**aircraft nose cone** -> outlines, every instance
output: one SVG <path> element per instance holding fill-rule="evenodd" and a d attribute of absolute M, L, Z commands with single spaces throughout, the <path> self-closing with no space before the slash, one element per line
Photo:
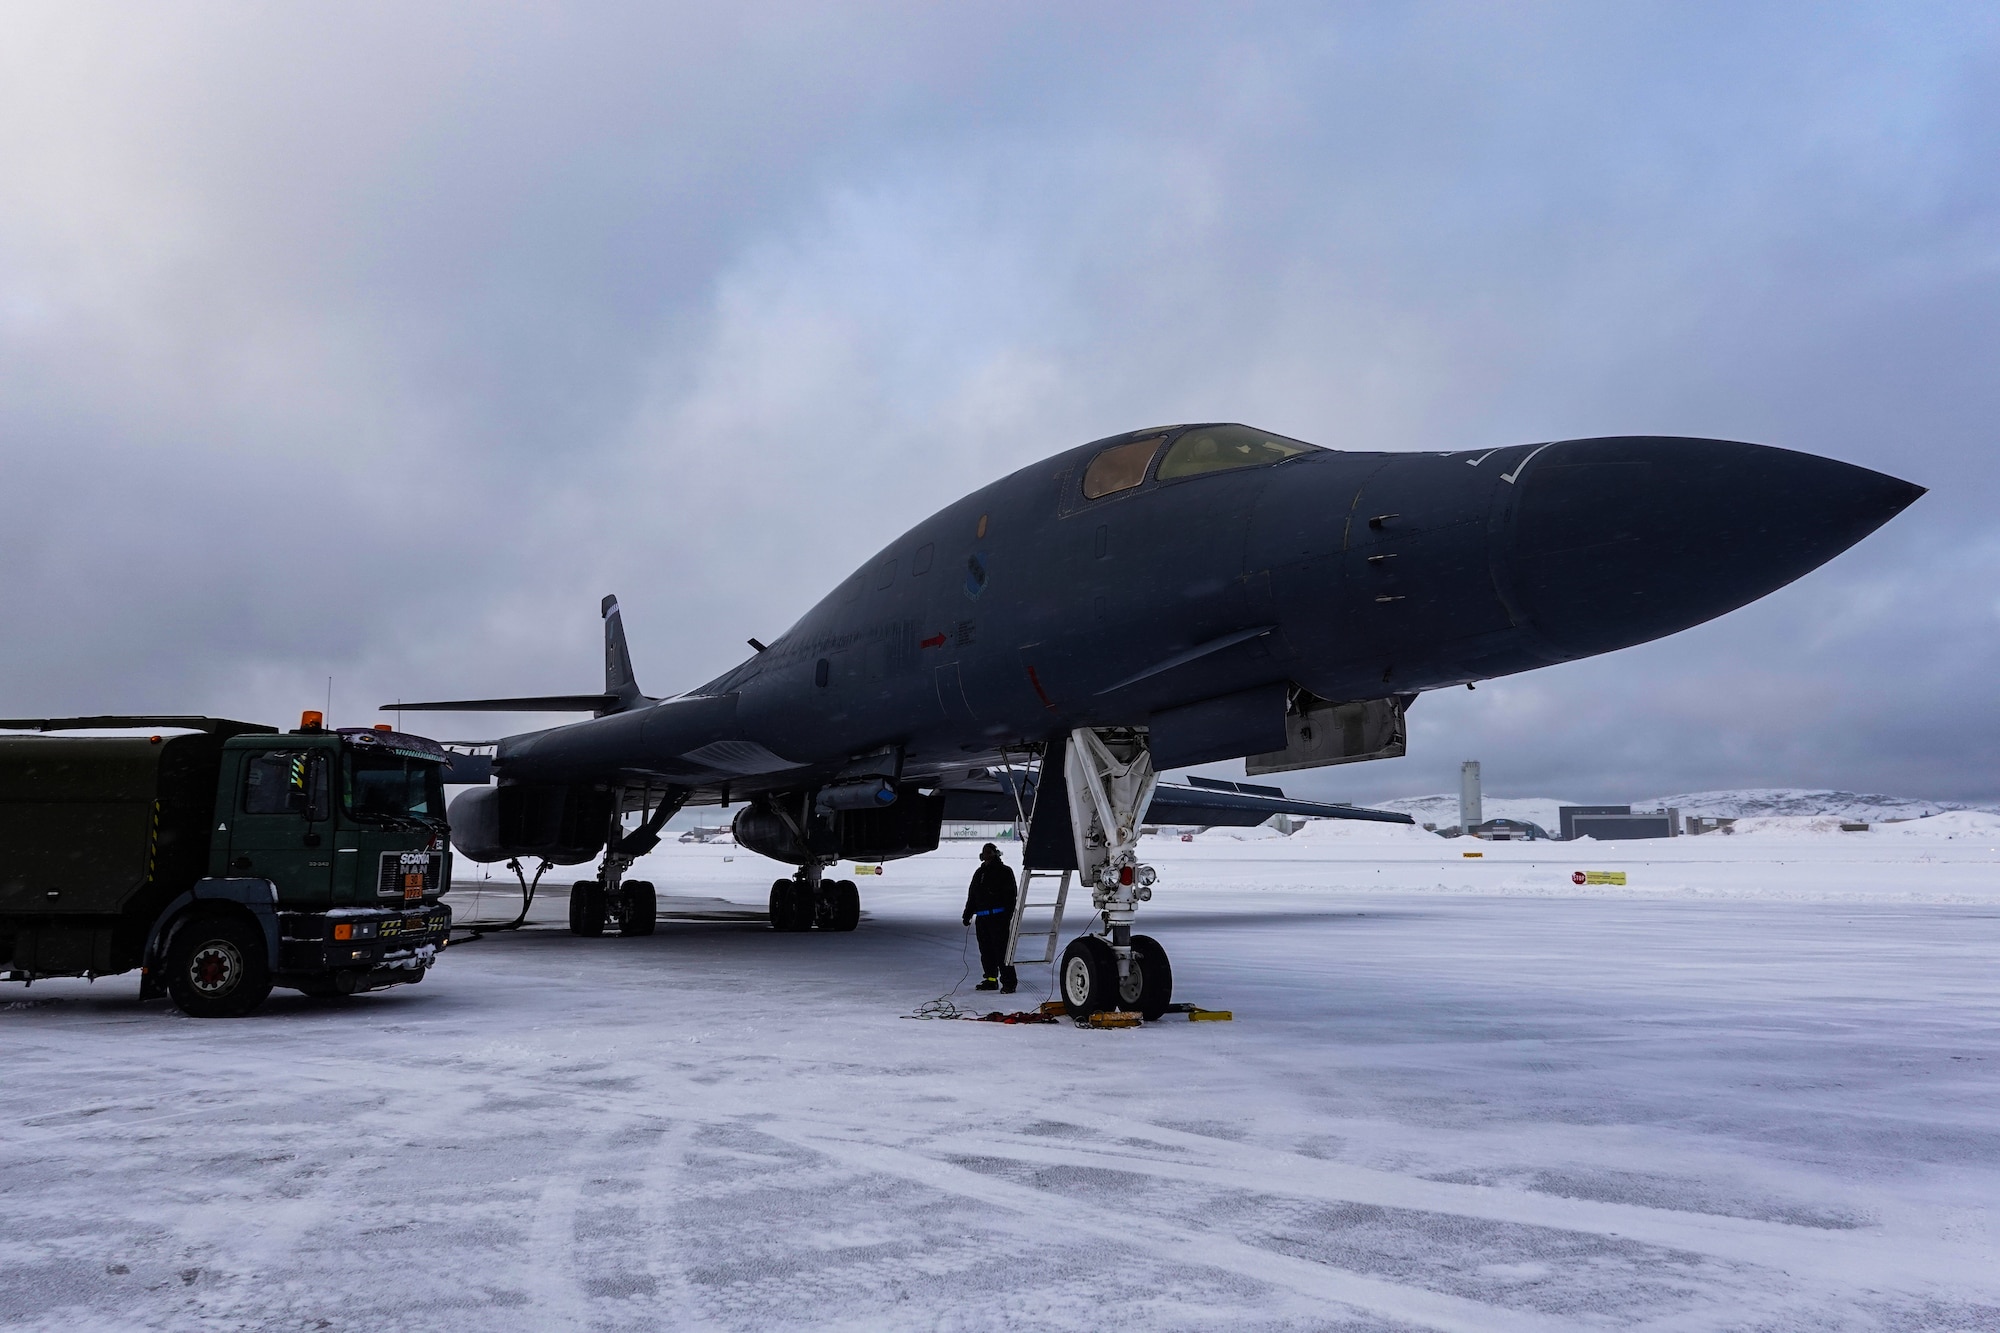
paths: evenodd
<path fill-rule="evenodd" d="M 1656 638 L 1721 615 L 1793 581 L 1858 542 L 1923 495 L 1924 488 L 1878 472 L 1813 455 L 1738 442 L 1656 437 L 1620 437 L 1562 442 L 1543 447 L 1521 467 L 1506 559 L 1511 575 L 1511 600 L 1546 642 L 1566 657 L 1599 653 Z"/>

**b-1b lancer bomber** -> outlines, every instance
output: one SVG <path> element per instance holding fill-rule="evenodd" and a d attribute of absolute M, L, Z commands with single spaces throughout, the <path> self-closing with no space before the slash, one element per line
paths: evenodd
<path fill-rule="evenodd" d="M 798 869 L 772 886 L 770 915 L 777 930 L 853 929 L 861 912 L 855 884 L 824 875 L 837 860 L 881 861 L 934 850 L 946 819 L 1022 819 L 1027 872 L 1090 893 L 1091 928 L 1061 952 L 1058 987 L 1072 1014 L 1124 1008 L 1157 1018 L 1172 1000 L 1167 953 L 1133 926 L 1156 877 L 1137 857 L 1142 822 L 1257 823 L 1278 812 L 1407 822 L 1406 816 L 1300 801 L 1251 783 L 1159 784 L 1162 771 L 1241 757 L 1255 775 L 1404 754 L 1406 711 L 1419 695 L 1644 643 L 1711 619 L 1790 583 L 1859 541 L 1924 494 L 1919 486 L 1832 459 L 1740 442 L 1644 436 L 1565 440 L 1463 453 L 1366 453 L 1331 450 L 1234 423 L 1146 429 L 1089 443 L 1026 467 L 940 510 L 876 554 L 774 641 L 716 680 L 669 699 L 639 692 L 614 598 L 605 597 L 606 683 L 601 694 L 397 705 L 402 708 L 591 711 L 591 719 L 497 741 L 488 784 L 460 794 L 449 809 L 455 847 L 472 860 L 602 865 L 571 893 L 572 930 L 650 934 L 657 913 L 652 885 L 623 878 L 684 805 L 744 803 L 732 826 L 741 846 Z M 1013 956 L 1054 962 L 1057 927 L 1034 959 L 1017 907 Z"/>

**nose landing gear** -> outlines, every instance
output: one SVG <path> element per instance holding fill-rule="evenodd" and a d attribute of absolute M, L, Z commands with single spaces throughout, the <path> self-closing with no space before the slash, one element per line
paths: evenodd
<path fill-rule="evenodd" d="M 1064 776 L 1081 882 L 1090 886 L 1099 929 L 1069 943 L 1057 971 L 1060 995 L 1070 1016 L 1081 1017 L 1113 1008 L 1137 1013 L 1149 1020 L 1160 1018 L 1172 1002 L 1172 969 L 1164 948 L 1151 937 L 1132 933 L 1137 906 L 1151 899 L 1156 872 L 1136 859 L 1140 822 L 1157 784 L 1144 731 L 1083 728 L 1073 732 L 1065 749 Z"/>

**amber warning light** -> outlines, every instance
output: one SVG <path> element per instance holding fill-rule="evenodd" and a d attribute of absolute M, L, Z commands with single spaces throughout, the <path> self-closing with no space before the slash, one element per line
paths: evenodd
<path fill-rule="evenodd" d="M 317 731 L 323 728 L 324 717 L 322 712 L 315 710 L 306 710 L 301 713 L 300 730 L 305 731 Z"/>
<path fill-rule="evenodd" d="M 392 725 L 385 723 L 377 723 L 372 725 L 375 731 L 384 733 L 393 731 Z"/>

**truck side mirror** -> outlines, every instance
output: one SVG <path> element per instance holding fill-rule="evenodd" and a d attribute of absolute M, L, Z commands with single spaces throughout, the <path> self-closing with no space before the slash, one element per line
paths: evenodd
<path fill-rule="evenodd" d="M 305 814 L 308 821 L 315 822 L 331 819 L 331 800 L 328 756 L 322 751 L 309 756 L 306 790 L 307 796 Z"/>

